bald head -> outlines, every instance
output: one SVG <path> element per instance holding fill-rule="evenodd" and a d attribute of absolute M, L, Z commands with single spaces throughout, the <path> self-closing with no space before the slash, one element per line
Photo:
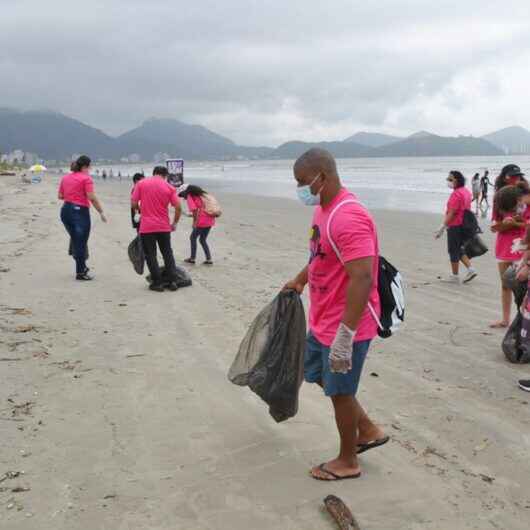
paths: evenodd
<path fill-rule="evenodd" d="M 327 150 L 319 148 L 312 148 L 299 157 L 295 163 L 294 168 L 295 177 L 299 173 L 306 173 L 308 172 L 316 174 L 321 173 L 325 174 L 329 178 L 338 178 L 337 166 L 333 155 Z"/>

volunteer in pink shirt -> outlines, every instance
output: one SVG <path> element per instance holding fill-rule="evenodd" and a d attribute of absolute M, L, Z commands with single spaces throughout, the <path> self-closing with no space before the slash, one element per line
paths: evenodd
<path fill-rule="evenodd" d="M 193 229 L 190 236 L 191 248 L 190 258 L 184 260 L 186 263 L 195 264 L 197 251 L 197 241 L 198 239 L 204 252 L 206 259 L 204 265 L 211 265 L 213 264 L 209 247 L 207 241 L 210 231 L 216 222 L 216 218 L 212 215 L 208 214 L 205 209 L 205 202 L 206 192 L 198 186 L 194 185 L 190 185 L 178 195 L 185 198 L 187 202 L 188 208 L 193 217 Z"/>
<path fill-rule="evenodd" d="M 357 454 L 385 444 L 389 439 L 368 417 L 356 397 L 363 366 L 371 341 L 377 334 L 377 321 L 380 311 L 377 281 L 379 254 L 377 230 L 370 213 L 359 203 L 354 195 L 342 187 L 333 155 L 322 149 L 310 149 L 295 162 L 294 171 L 299 199 L 308 206 L 315 206 L 309 244 L 309 264 L 283 289 L 294 289 L 301 293 L 308 284 L 310 301 L 309 328 L 304 365 L 305 381 L 320 385 L 333 404 L 340 441 L 339 457 L 311 469 L 311 474 L 315 479 L 331 481 L 359 477 L 361 473 Z M 339 255 L 333 250 L 332 241 Z"/>
<path fill-rule="evenodd" d="M 447 179 L 448 187 L 453 190 L 449 198 L 443 223 L 435 235 L 436 239 L 440 238 L 447 229 L 447 236 L 448 250 L 452 271 L 452 275 L 444 281 L 451 283 L 460 284 L 459 267 L 461 261 L 467 269 L 467 273 L 462 282 L 467 283 L 476 278 L 477 274 L 471 263 L 471 260 L 464 254 L 463 245 L 469 237 L 464 228 L 464 215 L 466 211 L 471 211 L 471 206 L 473 198 L 471 193 L 466 187 L 465 177 L 458 171 L 451 171 Z"/>
<path fill-rule="evenodd" d="M 168 170 L 162 166 L 156 166 L 153 171 L 153 176 L 139 181 L 134 188 L 131 199 L 132 209 L 141 210 L 139 233 L 141 237 L 147 264 L 152 278 L 152 282 L 149 288 L 154 291 L 163 292 L 164 288 L 157 257 L 157 243 L 164 261 L 165 273 L 168 280 L 167 288 L 172 291 L 177 290 L 176 279 L 176 269 L 174 257 L 171 245 L 171 232 L 175 229 L 181 214 L 180 204 L 175 189 L 167 182 Z M 170 222 L 168 209 L 170 205 L 174 207 L 174 216 L 172 222 Z"/>
<path fill-rule="evenodd" d="M 512 300 L 512 291 L 504 286 L 503 277 L 507 269 L 522 258 L 522 252 L 511 252 L 514 240 L 525 236 L 525 227 L 529 211 L 523 204 L 519 205 L 521 210 L 517 210 L 518 201 L 512 198 L 510 190 L 500 205 L 498 200 L 501 191 L 508 187 L 526 183 L 520 168 L 514 164 L 509 164 L 503 168 L 495 182 L 495 195 L 494 199 L 491 230 L 497 234 L 495 251 L 501 283 L 501 293 L 502 319 L 491 324 L 491 328 L 507 328 L 510 323 Z"/>
<path fill-rule="evenodd" d="M 72 253 L 76 263 L 76 280 L 93 280 L 86 263 L 88 252 L 87 245 L 91 229 L 90 204 L 98 211 L 103 222 L 107 222 L 101 204 L 95 194 L 93 181 L 89 173 L 91 162 L 90 158 L 86 156 L 81 156 L 71 166 L 72 172 L 62 177 L 58 192 L 58 198 L 64 202 L 61 212 L 61 219 L 71 239 Z"/>

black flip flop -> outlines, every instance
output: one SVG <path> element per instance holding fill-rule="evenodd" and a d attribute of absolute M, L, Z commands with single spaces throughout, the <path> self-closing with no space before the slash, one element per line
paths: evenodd
<path fill-rule="evenodd" d="M 326 481 L 331 482 L 340 480 L 355 479 L 359 478 L 362 474 L 360 472 L 352 475 L 340 476 L 327 469 L 325 466 L 327 464 L 323 463 L 317 467 L 326 474 L 332 477 L 332 479 L 327 479 L 315 476 L 312 473 L 311 475 L 315 480 Z"/>
<path fill-rule="evenodd" d="M 361 454 L 371 449 L 372 449 L 385 445 L 390 439 L 389 435 L 374 441 L 368 443 L 358 444 L 357 449 L 357 455 Z"/>

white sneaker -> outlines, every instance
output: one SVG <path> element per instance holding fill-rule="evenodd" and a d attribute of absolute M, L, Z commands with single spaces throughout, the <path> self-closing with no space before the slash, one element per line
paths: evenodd
<path fill-rule="evenodd" d="M 471 282 L 473 279 L 477 277 L 477 272 L 473 270 L 470 270 L 466 275 L 463 281 L 464 284 Z"/>
<path fill-rule="evenodd" d="M 451 275 L 449 276 L 441 279 L 439 280 L 443 283 L 455 284 L 459 285 L 460 283 L 460 279 L 459 275 Z"/>

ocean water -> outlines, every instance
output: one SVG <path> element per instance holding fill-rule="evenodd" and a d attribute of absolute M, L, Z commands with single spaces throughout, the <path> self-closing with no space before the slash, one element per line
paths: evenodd
<path fill-rule="evenodd" d="M 344 185 L 357 194 L 362 202 L 371 208 L 439 213 L 443 211 L 449 192 L 446 181 L 449 171 L 455 169 L 461 171 L 468 179 L 468 183 L 475 172 L 483 173 L 485 169 L 489 169 L 491 182 L 503 166 L 509 163 L 516 163 L 524 170 L 530 170 L 530 156 L 513 157 L 432 157 L 410 158 L 371 158 L 339 159 L 337 163 Z M 229 193 L 248 193 L 265 196 L 296 198 L 295 184 L 292 173 L 293 161 L 283 160 L 265 160 L 261 161 L 195 162 L 185 163 L 184 175 L 186 183 L 196 183 L 203 187 Z M 112 169 L 114 176 L 121 172 L 123 176 L 132 174 L 143 169 L 148 176 L 153 167 L 147 164 L 135 165 L 96 166 L 93 170 Z"/>

